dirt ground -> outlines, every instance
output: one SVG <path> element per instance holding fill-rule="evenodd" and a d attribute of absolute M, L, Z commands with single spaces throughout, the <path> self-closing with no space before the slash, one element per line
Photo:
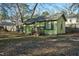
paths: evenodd
<path fill-rule="evenodd" d="M 25 34 L 18 33 L 20 34 L 14 33 L 16 34 L 9 33 L 5 33 L 5 35 L 1 33 L 0 36 L 0 55 L 3 56 L 79 56 L 79 38 L 78 33 L 64 35 L 60 35 L 55 37 L 50 36 L 52 37 L 46 36 L 34 37 L 28 36 L 30 37 L 23 35 Z"/>

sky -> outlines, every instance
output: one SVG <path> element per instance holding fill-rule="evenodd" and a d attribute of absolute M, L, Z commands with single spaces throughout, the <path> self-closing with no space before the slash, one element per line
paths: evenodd
<path fill-rule="evenodd" d="M 42 15 L 41 14 L 43 13 L 41 12 L 47 11 L 51 14 L 54 14 L 61 11 L 62 10 L 66 9 L 64 8 L 70 8 L 68 7 L 72 4 L 70 3 L 38 3 L 35 13 L 36 14 Z M 35 3 L 26 3 L 31 6 L 29 6 L 30 10 L 31 8 L 32 10 L 35 5 Z M 11 15 L 11 13 L 8 14 Z M 10 13 L 10 10 L 9 11 Z"/>
<path fill-rule="evenodd" d="M 41 13 L 45 11 L 48 11 L 50 14 L 53 13 L 59 12 L 63 9 L 65 9 L 65 7 L 68 8 L 70 4 L 68 3 L 39 3 L 36 9 L 37 14 L 38 13 Z M 30 7 L 31 8 L 33 8 L 35 4 L 31 4 Z"/>

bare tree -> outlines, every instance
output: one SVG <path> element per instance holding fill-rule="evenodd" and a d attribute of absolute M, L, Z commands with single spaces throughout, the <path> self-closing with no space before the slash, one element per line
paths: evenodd
<path fill-rule="evenodd" d="M 32 18 L 35 12 L 36 8 L 38 4 L 39 3 L 36 3 L 33 9 L 33 11 L 31 17 Z"/>

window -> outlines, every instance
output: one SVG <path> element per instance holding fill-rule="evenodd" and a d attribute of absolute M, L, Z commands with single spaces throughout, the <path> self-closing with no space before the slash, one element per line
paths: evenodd
<path fill-rule="evenodd" d="M 45 29 L 46 29 L 50 30 L 54 28 L 53 23 L 51 22 L 46 22 L 45 25 Z"/>
<path fill-rule="evenodd" d="M 61 31 L 63 29 L 63 25 L 61 23 Z"/>
<path fill-rule="evenodd" d="M 51 28 L 53 31 L 54 27 L 54 24 L 52 22 L 51 24 Z"/>

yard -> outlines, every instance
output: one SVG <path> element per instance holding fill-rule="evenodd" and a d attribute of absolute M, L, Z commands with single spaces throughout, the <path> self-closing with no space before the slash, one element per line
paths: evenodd
<path fill-rule="evenodd" d="M 4 32 L 0 32 L 0 55 L 3 56 L 33 56 L 31 55 L 36 56 L 43 56 L 43 55 L 47 56 L 45 55 L 50 56 L 60 56 L 58 55 L 62 56 L 66 55 L 64 56 L 71 55 L 69 56 L 79 55 L 79 38 L 78 33 L 76 34 L 71 34 L 73 35 L 69 34 L 65 35 L 51 36 L 41 36 L 37 37 L 31 36 L 26 36 L 22 33 L 18 33 Z"/>

